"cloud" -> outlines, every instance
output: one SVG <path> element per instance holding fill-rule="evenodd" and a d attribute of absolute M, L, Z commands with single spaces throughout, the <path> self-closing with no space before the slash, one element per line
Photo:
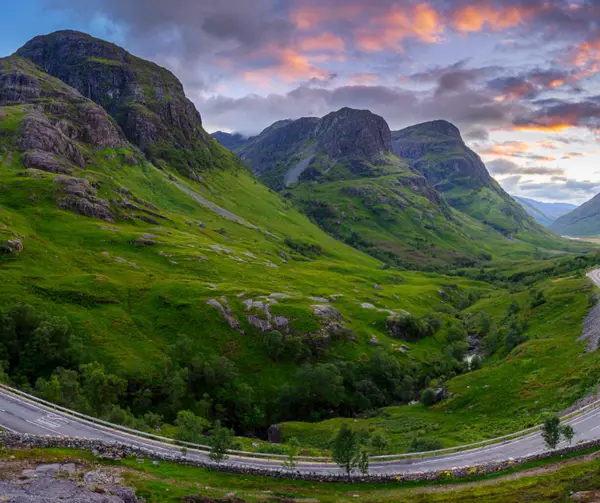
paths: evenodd
<path fill-rule="evenodd" d="M 381 76 L 376 73 L 357 73 L 359 74 L 354 74 L 349 77 L 349 83 L 352 85 L 370 85 L 377 84 L 381 80 Z"/>
<path fill-rule="evenodd" d="M 600 182 L 582 181 L 564 178 L 560 178 L 555 181 L 544 183 L 524 182 L 519 185 L 518 190 L 521 194 L 525 193 L 527 197 L 538 198 L 560 201 L 571 201 L 579 203 L 583 203 L 596 195 L 600 190 Z"/>
<path fill-rule="evenodd" d="M 496 175 L 508 175 L 553 176 L 560 176 L 564 175 L 564 170 L 558 168 L 538 166 L 530 167 L 526 167 L 520 166 L 513 162 L 503 159 L 497 159 L 486 163 L 486 165 L 491 174 Z"/>
<path fill-rule="evenodd" d="M 517 117 L 513 124 L 515 130 L 522 131 L 533 131 L 552 132 L 561 131 L 577 127 L 583 127 L 595 130 L 600 129 L 600 103 L 594 98 L 588 98 L 587 100 L 576 102 L 571 102 L 560 100 L 553 100 L 550 105 L 540 107 L 526 116 Z"/>
<path fill-rule="evenodd" d="M 450 15 L 450 20 L 454 29 L 464 34 L 468 33 L 477 32 L 487 29 L 494 31 L 500 31 L 520 25 L 532 14 L 531 10 L 517 5 L 495 5 L 491 2 L 475 2 L 458 6 Z"/>

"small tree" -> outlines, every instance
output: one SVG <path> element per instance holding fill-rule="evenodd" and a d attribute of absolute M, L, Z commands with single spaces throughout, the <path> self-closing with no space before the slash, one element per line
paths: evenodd
<path fill-rule="evenodd" d="M 367 475 L 369 471 L 369 453 L 367 449 L 363 447 L 360 451 L 358 460 L 357 464 L 358 468 L 363 475 Z"/>
<path fill-rule="evenodd" d="M 563 425 L 561 428 L 561 433 L 562 435 L 569 444 L 570 446 L 575 433 L 575 432 L 572 426 L 567 424 L 568 425 Z"/>
<path fill-rule="evenodd" d="M 561 433 L 560 423 L 560 419 L 555 414 L 546 418 L 542 427 L 542 437 L 545 443 L 548 448 L 554 450 L 557 446 L 560 441 Z"/>
<path fill-rule="evenodd" d="M 333 459 L 340 467 L 344 469 L 349 480 L 352 472 L 359 464 L 361 453 L 360 439 L 358 433 L 344 423 L 341 426 L 338 432 L 333 439 L 331 445 L 332 455 Z"/>
<path fill-rule="evenodd" d="M 296 437 L 291 437 L 288 443 L 288 457 L 283 463 L 283 467 L 286 469 L 293 470 L 296 468 L 297 464 L 296 458 L 300 450 L 300 446 L 299 442 Z"/>
<path fill-rule="evenodd" d="M 233 442 L 232 439 L 232 433 L 228 428 L 222 427 L 219 421 L 216 421 L 214 431 L 214 436 L 212 442 L 212 447 L 208 457 L 216 463 L 220 463 L 227 459 L 228 459 L 227 451 L 231 448 Z"/>
<path fill-rule="evenodd" d="M 186 457 L 188 453 L 188 448 L 184 446 L 181 449 L 181 455 L 184 457 Z"/>

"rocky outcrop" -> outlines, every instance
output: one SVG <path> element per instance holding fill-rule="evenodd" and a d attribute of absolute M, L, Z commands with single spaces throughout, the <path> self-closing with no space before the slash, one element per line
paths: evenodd
<path fill-rule="evenodd" d="M 100 468 L 93 470 L 85 466 L 69 463 L 42 464 L 29 468 L 27 464 L 15 461 L 11 467 L 11 462 L 1 461 L 0 466 L 3 475 L 0 479 L 0 501 L 11 503 L 49 503 L 69 501 L 75 503 L 142 503 L 137 498 L 133 489 L 122 486 L 122 479 L 108 469 Z"/>
<path fill-rule="evenodd" d="M 200 115 L 193 104 L 185 95 L 182 84 L 170 71 L 151 62 L 135 57 L 121 47 L 77 31 L 59 31 L 48 35 L 35 37 L 17 51 L 17 55 L 32 61 L 45 71 L 76 89 L 83 95 L 103 107 L 117 122 L 129 140 L 143 150 L 154 160 L 163 159 L 175 164 L 177 168 L 197 178 L 197 170 L 205 169 L 213 161 L 211 153 L 218 145 L 203 129 Z"/>
<path fill-rule="evenodd" d="M 109 147 L 122 147 L 127 145 L 124 136 L 105 111 L 73 89 L 56 79 L 40 71 L 31 62 L 15 57 L 0 59 L 0 106 L 22 106 L 20 112 L 23 117 L 16 135 L 15 145 L 23 154 L 22 159 L 24 166 L 54 173 L 68 173 L 75 169 L 87 167 L 83 146 L 98 149 Z"/>
<path fill-rule="evenodd" d="M 232 329 L 239 330 L 243 335 L 243 330 L 241 330 L 241 326 L 238 320 L 234 316 L 227 300 L 224 296 L 219 301 L 215 299 L 210 299 L 206 301 L 206 304 L 215 308 L 219 310 L 221 314 L 224 319 Z"/>
<path fill-rule="evenodd" d="M 97 197 L 97 190 L 88 180 L 80 178 L 63 176 L 55 178 L 55 182 L 62 184 L 62 197 L 57 198 L 57 203 L 59 208 L 81 214 L 82 215 L 107 221 L 108 222 L 114 222 L 115 218 L 111 211 L 109 202 L 104 199 Z"/>

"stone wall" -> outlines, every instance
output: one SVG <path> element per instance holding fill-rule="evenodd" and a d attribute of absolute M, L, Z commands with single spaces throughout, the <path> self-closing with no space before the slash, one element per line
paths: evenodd
<path fill-rule="evenodd" d="M 192 452 L 185 456 L 175 451 L 173 453 L 159 452 L 148 448 L 115 442 L 92 439 L 84 439 L 8 433 L 2 432 L 0 436 L 0 446 L 11 449 L 50 448 L 69 448 L 90 451 L 99 456 L 115 459 L 132 456 L 208 468 L 219 471 L 248 475 L 328 482 L 338 482 L 347 480 L 343 473 L 324 474 L 304 471 L 300 472 L 287 470 L 276 466 L 272 468 L 254 467 L 230 460 L 223 464 L 217 464 L 206 459 L 201 459 Z M 366 475 L 354 474 L 351 481 L 364 483 L 414 481 L 455 480 L 501 472 L 525 463 L 559 456 L 600 446 L 600 438 L 555 450 L 515 459 L 458 467 L 446 470 L 406 473 L 393 473 L 379 474 L 373 473 Z"/>

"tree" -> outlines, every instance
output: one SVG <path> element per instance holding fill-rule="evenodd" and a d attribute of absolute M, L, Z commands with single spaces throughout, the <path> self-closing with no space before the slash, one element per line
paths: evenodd
<path fill-rule="evenodd" d="M 482 360 L 480 356 L 478 355 L 474 355 L 471 360 L 470 363 L 470 370 L 473 371 L 480 369 L 482 365 Z"/>
<path fill-rule="evenodd" d="M 175 423 L 177 427 L 177 431 L 174 437 L 178 440 L 193 443 L 200 443 L 202 439 L 202 434 L 209 425 L 208 421 L 188 410 L 183 410 L 178 413 Z"/>
<path fill-rule="evenodd" d="M 517 300 L 513 298 L 511 303 L 508 308 L 507 315 L 509 317 L 518 314 L 521 308 L 520 305 Z"/>
<path fill-rule="evenodd" d="M 231 447 L 233 442 L 231 430 L 225 427 L 222 427 L 219 421 L 215 422 L 214 435 L 211 450 L 209 454 L 210 459 L 218 464 L 229 458 L 227 452 Z"/>
<path fill-rule="evenodd" d="M 373 435 L 370 440 L 370 445 L 374 452 L 378 454 L 383 454 L 389 447 L 390 441 L 388 436 L 380 430 L 377 430 Z"/>
<path fill-rule="evenodd" d="M 428 407 L 435 404 L 437 400 L 437 396 L 435 391 L 431 388 L 424 389 L 421 395 L 421 403 L 427 407 Z"/>
<path fill-rule="evenodd" d="M 560 441 L 561 431 L 560 424 L 560 420 L 557 415 L 553 415 L 546 418 L 542 427 L 542 437 L 544 441 L 546 446 L 550 449 L 554 450 Z"/>
<path fill-rule="evenodd" d="M 333 460 L 345 471 L 349 481 L 353 471 L 359 464 L 361 456 L 361 451 L 360 438 L 357 432 L 344 423 L 341 426 L 338 432 L 332 440 L 331 447 Z"/>
<path fill-rule="evenodd" d="M 572 426 L 568 424 L 567 425 L 563 425 L 561 428 L 561 434 L 569 444 L 570 446 L 575 433 L 575 432 Z"/>
<path fill-rule="evenodd" d="M 294 470 L 297 464 L 296 458 L 300 450 L 300 446 L 299 442 L 296 437 L 291 437 L 287 443 L 288 451 L 288 455 L 287 459 L 283 461 L 283 466 L 285 469 Z"/>

